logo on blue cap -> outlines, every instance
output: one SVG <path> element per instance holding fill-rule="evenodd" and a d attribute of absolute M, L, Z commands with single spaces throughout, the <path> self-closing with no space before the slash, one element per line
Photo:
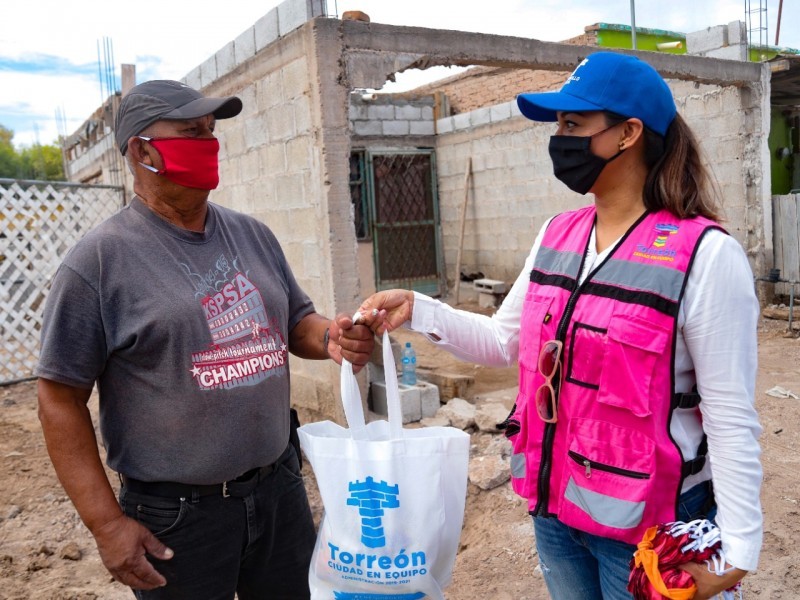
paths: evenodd
<path fill-rule="evenodd" d="M 588 63 L 588 59 L 584 59 L 576 68 L 564 84 L 565 86 L 572 81 L 580 81 L 580 76 L 576 74 L 579 69 Z"/>

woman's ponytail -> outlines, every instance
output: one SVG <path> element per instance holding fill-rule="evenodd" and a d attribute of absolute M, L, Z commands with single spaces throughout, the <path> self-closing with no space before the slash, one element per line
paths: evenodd
<path fill-rule="evenodd" d="M 720 221 L 717 205 L 716 187 L 710 174 L 702 163 L 698 144 L 691 130 L 680 115 L 676 115 L 664 138 L 645 128 L 645 159 L 649 168 L 644 191 L 644 202 L 647 209 L 652 210 L 666 209 L 680 218 L 703 216 L 716 222 Z"/>

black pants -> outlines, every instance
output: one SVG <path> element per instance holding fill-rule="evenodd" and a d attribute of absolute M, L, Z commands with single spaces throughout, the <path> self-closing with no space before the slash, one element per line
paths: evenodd
<path fill-rule="evenodd" d="M 122 486 L 120 502 L 126 515 L 141 522 L 176 554 L 166 562 L 147 557 L 168 581 L 165 587 L 150 591 L 134 591 L 138 600 L 233 600 L 235 591 L 240 600 L 297 600 L 309 598 L 308 573 L 316 535 L 296 452 L 290 443 L 281 464 L 260 482 L 248 496 L 241 498 L 216 495 L 197 498 L 165 498 L 133 492 Z"/>

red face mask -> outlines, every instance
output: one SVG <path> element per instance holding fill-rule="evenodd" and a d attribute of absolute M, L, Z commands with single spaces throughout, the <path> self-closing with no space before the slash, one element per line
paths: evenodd
<path fill-rule="evenodd" d="M 145 168 L 165 177 L 176 184 L 186 187 L 205 190 L 214 190 L 219 184 L 218 162 L 219 142 L 217 138 L 184 138 L 180 137 L 158 138 L 151 138 L 139 136 L 143 140 L 148 141 L 157 151 L 161 157 L 163 165 L 162 169 L 158 170 L 151 166 L 141 163 Z"/>

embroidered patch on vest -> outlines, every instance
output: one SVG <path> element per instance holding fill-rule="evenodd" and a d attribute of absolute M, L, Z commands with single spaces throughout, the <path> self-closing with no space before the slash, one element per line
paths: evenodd
<path fill-rule="evenodd" d="M 643 244 L 638 244 L 636 250 L 633 254 L 635 256 L 652 260 L 673 262 L 676 255 L 676 251 L 666 247 L 670 236 L 675 234 L 680 230 L 678 226 L 671 224 L 657 224 L 655 228 L 657 236 L 649 248 Z"/>

